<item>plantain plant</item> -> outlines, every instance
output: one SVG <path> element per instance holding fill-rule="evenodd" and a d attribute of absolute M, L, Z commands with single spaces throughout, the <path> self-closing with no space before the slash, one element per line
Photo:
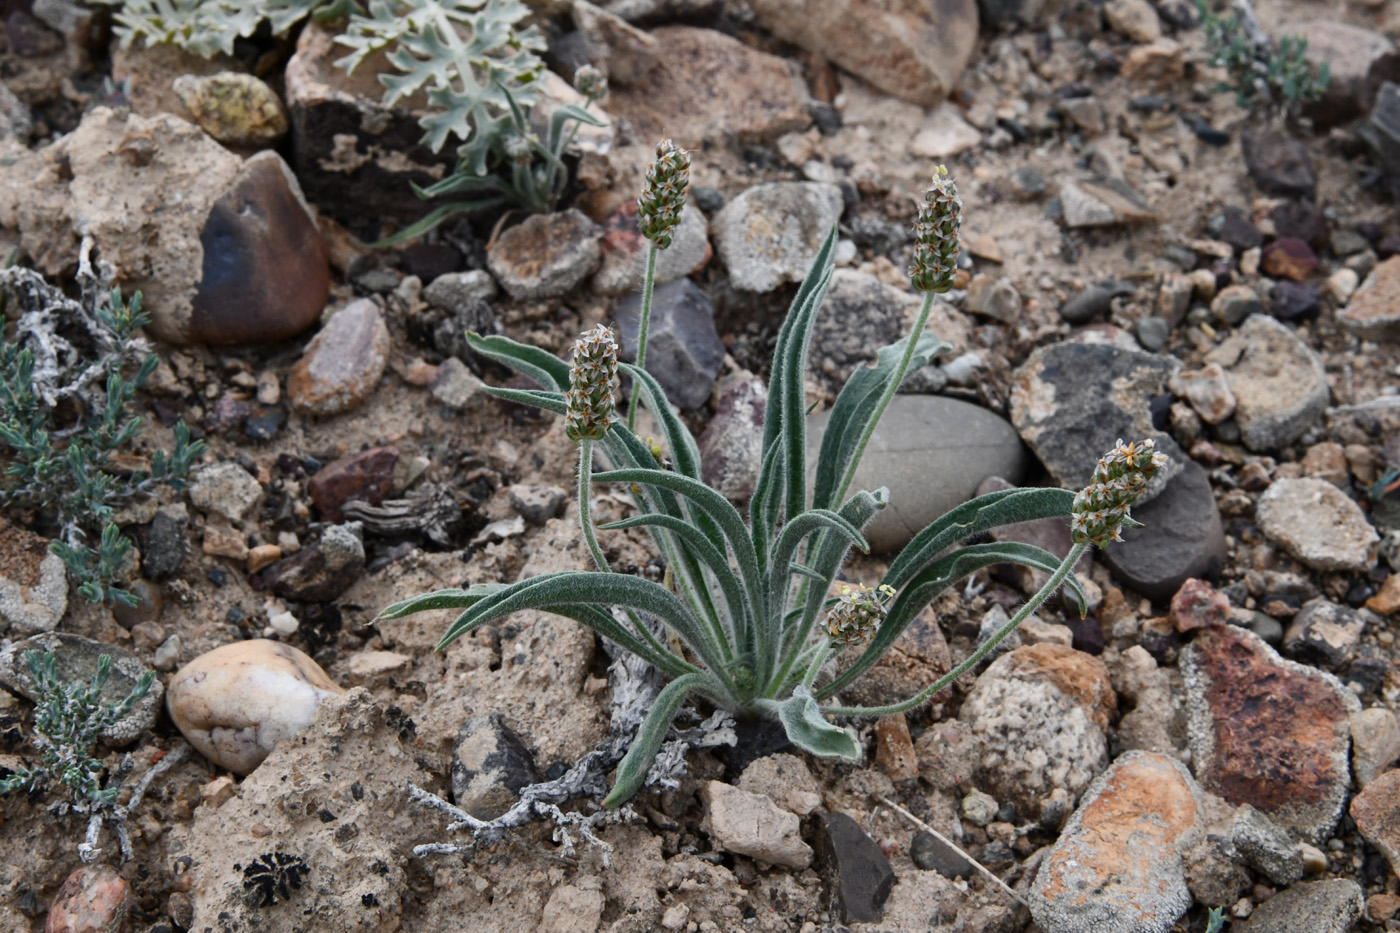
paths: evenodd
<path fill-rule="evenodd" d="M 1078 493 L 1054 488 L 1011 489 L 981 496 L 945 514 L 914 535 L 874 589 L 837 583 L 849 552 L 868 550 L 862 529 L 888 503 L 887 489 L 849 491 L 857 467 L 875 426 L 907 372 L 948 347 L 923 330 L 935 295 L 951 287 L 961 212 L 956 186 L 940 168 L 920 209 L 911 282 L 925 297 L 911 334 L 879 350 L 874 364 L 856 372 L 835 400 L 809 489 L 804 378 L 812 327 L 833 273 L 836 231 L 828 233 L 780 328 L 773 361 L 760 471 L 747 516 L 703 482 L 697 444 L 668 402 L 660 385 L 643 367 L 619 364 L 613 332 L 600 324 L 577 341 L 572 364 L 504 337 L 468 335 L 474 350 L 531 378 L 540 389 L 492 389 L 494 396 L 564 415 L 567 435 L 579 445 L 578 495 L 581 531 L 597 569 L 543 574 L 509 584 L 486 583 L 417 596 L 384 608 L 379 619 L 395 619 L 426 610 L 459 609 L 438 647 L 523 609 L 570 617 L 649 662 L 669 678 L 621 762 L 605 806 L 619 806 L 641 789 L 673 719 L 689 698 L 699 697 L 740 717 L 777 719 L 794 745 L 816 755 L 858 762 L 863 751 L 852 729 L 833 724 L 833 718 L 882 715 L 913 708 L 975 665 L 1063 583 L 1080 592 L 1070 569 L 1090 544 L 1104 545 L 1129 523 L 1128 508 L 1165 459 L 1146 444 L 1120 445 L 1100 462 L 1090 487 Z M 947 587 L 982 568 L 1001 563 L 1019 563 L 1051 574 L 1046 583 L 998 632 L 947 675 L 903 703 L 877 708 L 843 706 L 833 698 L 878 662 L 925 606 Z M 609 570 L 588 510 L 593 483 L 621 483 L 631 490 L 638 512 L 601 530 L 647 529 L 665 562 L 667 585 Z M 649 293 L 655 254 L 679 216 L 676 154 L 663 144 L 641 200 L 642 229 L 652 242 L 643 293 Z M 1074 546 L 1063 560 L 1034 545 L 1011 542 L 958 544 L 996 527 L 1035 519 L 1072 516 Z M 629 375 L 659 425 L 670 460 L 659 445 L 640 439 L 614 412 L 617 370 Z M 840 670 L 827 670 L 838 646 L 865 645 L 854 661 Z M 593 473 L 594 446 L 601 447 L 611 468 Z M 678 196 L 661 197 L 658 179 L 669 179 Z"/>

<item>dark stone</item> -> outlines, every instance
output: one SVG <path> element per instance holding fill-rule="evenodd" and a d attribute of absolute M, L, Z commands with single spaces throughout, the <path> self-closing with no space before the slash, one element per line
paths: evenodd
<path fill-rule="evenodd" d="M 241 425 L 253 409 L 247 401 L 225 392 L 206 411 L 203 421 L 204 430 L 209 434 L 220 435 Z"/>
<path fill-rule="evenodd" d="M 1247 169 L 1256 186 L 1267 194 L 1311 199 L 1315 197 L 1317 179 L 1309 158 L 1305 143 L 1284 133 L 1264 130 L 1252 130 L 1242 133 L 1241 144 Z"/>
<path fill-rule="evenodd" d="M 1284 630 L 1281 622 L 1273 617 L 1261 612 L 1255 612 L 1249 627 L 1252 632 L 1271 646 L 1276 648 L 1283 643 L 1284 636 Z"/>
<path fill-rule="evenodd" d="M 1014 851 L 1005 842 L 993 841 L 982 846 L 977 853 L 978 860 L 985 867 L 994 872 L 1003 872 L 1014 866 L 1016 859 Z"/>
<path fill-rule="evenodd" d="M 895 874 L 888 860 L 880 848 L 853 819 L 843 813 L 835 812 L 818 815 L 819 826 L 815 845 L 817 865 L 826 878 L 842 923 L 879 922 L 883 915 L 883 907 L 896 880 Z"/>
<path fill-rule="evenodd" d="M 1328 227 L 1326 219 L 1320 209 L 1310 201 L 1289 201 L 1276 206 L 1271 214 L 1275 227 L 1276 237 L 1291 237 L 1305 241 L 1315 249 L 1321 249 L 1328 241 Z"/>
<path fill-rule="evenodd" d="M 791 748 L 791 743 L 783 726 L 775 720 L 760 719 L 756 720 L 740 720 L 735 723 L 736 743 L 722 752 L 725 758 L 728 775 L 737 778 L 753 761 Z"/>
<path fill-rule="evenodd" d="M 1097 318 L 1101 318 L 1109 312 L 1114 294 L 1111 290 L 1101 285 L 1091 285 L 1079 291 L 1066 300 L 1059 310 L 1061 317 L 1070 324 L 1085 324 Z"/>
<path fill-rule="evenodd" d="M 1184 460 L 1181 472 L 1173 478 L 1156 498 L 1132 508 L 1133 517 L 1147 527 L 1124 530 L 1123 541 L 1102 550 L 1099 556 L 1118 578 L 1135 591 L 1154 599 L 1169 599 L 1187 578 L 1215 578 L 1225 559 L 1225 541 L 1220 517 L 1206 471 L 1193 461 Z"/>
<path fill-rule="evenodd" d="M 392 489 L 394 470 L 400 455 L 396 447 L 386 446 L 368 449 L 339 459 L 325 466 L 307 481 L 307 491 L 324 521 L 339 522 L 343 519 L 341 509 L 343 505 L 354 498 L 377 506 Z"/>
<path fill-rule="evenodd" d="M 1264 247 L 1261 256 L 1261 268 L 1265 274 L 1275 278 L 1283 278 L 1301 281 L 1318 272 L 1321 266 L 1314 251 L 1304 240 L 1288 237 L 1282 237 Z"/>
<path fill-rule="evenodd" d="M 329 602 L 335 599 L 355 582 L 365 568 L 365 551 L 356 525 L 333 525 L 324 529 L 320 536 L 289 557 L 275 562 L 252 575 L 250 582 L 255 589 L 269 589 L 283 598 L 312 602 Z"/>
<path fill-rule="evenodd" d="M 842 118 L 839 110 L 830 104 L 822 102 L 813 102 L 808 108 L 814 123 L 823 136 L 831 136 L 839 132 L 843 124 Z"/>
<path fill-rule="evenodd" d="M 493 819 L 503 814 L 515 804 L 521 789 L 539 780 L 533 756 L 521 739 L 508 727 L 500 714 L 492 713 L 473 717 L 464 724 L 454 747 L 451 768 L 452 801 L 479 819 Z"/>
<path fill-rule="evenodd" d="M 691 190 L 691 195 L 697 207 L 708 214 L 716 213 L 722 209 L 726 203 L 725 197 L 717 188 L 701 186 Z"/>
<path fill-rule="evenodd" d="M 243 426 L 243 432 L 245 436 L 253 440 L 260 441 L 270 440 L 275 437 L 285 423 L 287 416 L 285 408 L 279 405 L 259 409 L 245 420 Z"/>
<path fill-rule="evenodd" d="M 296 180 L 276 153 L 266 151 L 247 159 L 230 188 L 212 207 L 200 236 L 203 253 L 202 277 L 193 301 L 186 337 L 189 342 L 217 344 L 266 343 L 293 337 L 317 322 L 330 294 L 328 251 L 315 222 L 296 190 Z"/>
<path fill-rule="evenodd" d="M 433 244 L 420 242 L 407 247 L 400 255 L 400 268 L 405 274 L 418 277 L 425 286 L 429 284 L 442 275 L 461 270 L 463 266 L 463 256 L 455 247 L 442 243 Z"/>
<path fill-rule="evenodd" d="M 1288 280 L 1279 280 L 1270 296 L 1271 314 L 1281 320 L 1291 321 L 1315 315 L 1321 310 L 1321 299 L 1319 290 L 1312 285 Z"/>
<path fill-rule="evenodd" d="M 709 400 L 716 376 L 723 363 L 725 349 L 714 327 L 714 304 L 708 295 L 686 277 L 655 288 L 648 331 L 646 370 L 658 380 L 670 401 L 683 409 L 694 410 L 703 407 Z M 628 361 L 635 361 L 641 308 L 640 294 L 634 293 L 619 303 L 614 316 L 621 332 L 621 357 Z"/>
<path fill-rule="evenodd" d="M 926 832 L 920 832 L 914 835 L 910 849 L 911 858 L 916 866 L 922 870 L 933 870 L 950 879 L 970 878 L 975 869 L 969 860 L 946 844 L 936 836 Z"/>
<path fill-rule="evenodd" d="M 159 587 L 145 580 L 138 579 L 126 585 L 125 589 L 136 596 L 139 601 L 133 606 L 118 602 L 113 602 L 111 609 L 115 621 L 129 631 L 142 622 L 153 622 L 159 619 L 163 605 L 163 597 Z"/>
<path fill-rule="evenodd" d="M 182 507 L 174 508 L 166 506 L 159 509 L 147 530 L 141 554 L 141 563 L 144 574 L 152 580 L 166 579 L 178 572 L 188 549 L 187 525 L 189 520 L 187 510 Z"/>
<path fill-rule="evenodd" d="M 1252 221 L 1244 212 L 1234 208 L 1226 208 L 1224 212 L 1218 216 L 1218 228 L 1212 231 L 1213 236 L 1240 251 L 1251 249 L 1261 246 L 1263 242 L 1263 235 Z"/>
<path fill-rule="evenodd" d="M 1365 905 L 1363 889 L 1356 882 L 1348 879 L 1330 879 L 1319 881 L 1297 883 L 1275 894 L 1256 908 L 1247 920 L 1232 924 L 1232 933 L 1342 933 L 1349 933 L 1361 917 Z"/>
<path fill-rule="evenodd" d="M 64 46 L 63 37 L 48 28 L 41 22 L 22 10 L 15 10 L 6 17 L 5 29 L 10 51 L 21 57 L 37 57 L 51 55 L 61 50 Z"/>
<path fill-rule="evenodd" d="M 1134 333 L 1139 343 L 1149 352 L 1155 352 L 1160 351 L 1170 337 L 1171 323 L 1166 319 L 1156 314 L 1140 319 L 1134 324 Z"/>
<path fill-rule="evenodd" d="M 1364 617 L 1352 608 L 1319 598 L 1309 601 L 1291 620 L 1283 641 L 1283 651 L 1287 656 L 1303 662 L 1335 671 L 1355 657 L 1366 625 Z"/>
<path fill-rule="evenodd" d="M 1102 654 L 1105 644 L 1102 628 L 1098 619 L 1091 615 L 1081 619 L 1075 611 L 1067 613 L 1066 624 L 1071 630 L 1073 637 L 1072 646 L 1075 650 L 1097 656 Z"/>
<path fill-rule="evenodd" d="M 1229 145 L 1230 137 L 1228 132 L 1219 129 L 1204 121 L 1195 121 L 1192 127 L 1194 135 L 1201 141 L 1211 146 L 1219 148 Z"/>

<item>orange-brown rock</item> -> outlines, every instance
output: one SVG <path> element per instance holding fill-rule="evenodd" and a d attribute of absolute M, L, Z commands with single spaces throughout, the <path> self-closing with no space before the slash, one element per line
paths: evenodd
<path fill-rule="evenodd" d="M 1369 783 L 1352 801 L 1349 811 L 1361 835 L 1386 857 L 1394 871 L 1400 872 L 1400 769 L 1385 772 Z"/>

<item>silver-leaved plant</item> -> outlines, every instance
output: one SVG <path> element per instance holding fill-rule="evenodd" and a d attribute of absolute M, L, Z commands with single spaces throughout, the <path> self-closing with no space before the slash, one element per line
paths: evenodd
<path fill-rule="evenodd" d="M 495 396 L 563 415 L 568 436 L 579 444 L 578 496 L 581 532 L 598 569 L 542 574 L 509 584 L 485 583 L 422 595 L 388 606 L 378 618 L 388 621 L 426 610 L 459 609 L 438 647 L 520 610 L 542 611 L 573 619 L 652 664 L 669 678 L 621 762 L 604 806 L 618 807 L 642 788 L 674 717 L 690 697 L 700 697 L 740 718 L 777 719 L 794 745 L 815 755 L 858 762 L 863 754 L 855 733 L 832 719 L 890 714 L 915 707 L 974 666 L 1064 583 L 1083 596 L 1070 570 L 1090 544 L 1105 545 L 1132 523 L 1127 510 L 1164 459 L 1150 443 L 1119 445 L 1100 462 L 1090 486 L 1078 493 L 1056 488 L 1009 489 L 978 497 L 940 517 L 914 535 L 874 589 L 837 583 L 851 549 L 868 550 L 863 530 L 888 501 L 887 489 L 850 491 L 855 471 L 876 424 L 906 374 L 948 347 L 924 331 L 934 295 L 951 287 L 962 205 L 952 181 L 940 168 L 920 210 L 911 280 L 925 297 L 911 335 L 878 351 L 874 364 L 856 371 L 835 401 L 813 470 L 808 472 L 804 378 L 812 328 L 833 273 L 837 230 L 827 235 L 780 328 L 772 366 L 760 469 L 747 517 L 703 480 L 697 444 L 651 373 L 619 361 L 611 329 L 600 325 L 577 341 L 572 366 L 543 350 L 502 337 L 469 335 L 472 349 L 531 378 L 540 389 L 491 389 Z M 841 706 L 836 696 L 880 660 L 915 618 L 942 590 L 980 569 L 1003 563 L 1023 564 L 1051 575 L 1042 588 L 996 633 L 947 675 L 902 703 L 876 708 Z M 638 512 L 601 530 L 647 528 L 666 566 L 668 585 L 611 571 L 597 542 L 588 504 L 593 483 L 615 483 L 631 490 Z M 656 250 L 668 244 L 689 163 L 663 142 L 640 203 L 641 226 L 649 241 L 641 322 L 645 334 Z M 1033 545 L 1013 542 L 959 543 L 1000 526 L 1053 517 L 1071 517 L 1074 546 L 1063 559 Z M 617 370 L 630 376 L 664 436 L 669 462 L 613 413 Z M 842 670 L 827 670 L 837 648 L 855 644 L 865 648 Z M 593 446 L 601 446 L 611 469 L 592 472 Z"/>

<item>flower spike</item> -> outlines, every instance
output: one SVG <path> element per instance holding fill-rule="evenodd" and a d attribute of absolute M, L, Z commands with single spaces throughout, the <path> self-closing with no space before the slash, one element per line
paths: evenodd
<path fill-rule="evenodd" d="M 895 594 L 895 590 L 886 583 L 873 591 L 860 583 L 855 586 L 843 585 L 837 603 L 826 616 L 824 626 L 829 637 L 835 644 L 846 645 L 863 643 L 869 640 L 882 622 L 886 613 L 886 602 Z"/>
<path fill-rule="evenodd" d="M 644 187 L 639 200 L 639 215 L 641 231 L 644 237 L 654 242 L 657 248 L 663 250 L 670 246 L 674 229 L 679 224 L 689 180 L 690 159 L 686 151 L 666 139 L 657 145 L 657 157 L 648 170 Z"/>
<path fill-rule="evenodd" d="M 1130 507 L 1139 497 L 1152 477 L 1167 464 L 1167 457 L 1156 449 L 1152 439 L 1126 444 L 1119 438 L 1114 448 L 1099 460 L 1088 486 L 1076 494 L 1072 507 L 1072 540 L 1077 543 L 1090 542 L 1102 548 L 1112 541 L 1121 541 L 1121 528 L 1130 517 Z"/>
<path fill-rule="evenodd" d="M 962 212 L 962 203 L 955 184 L 944 165 L 935 170 L 933 178 L 925 193 L 925 203 L 920 206 L 915 227 L 916 244 L 910 275 L 913 289 L 924 292 L 945 292 L 952 289 L 959 250 L 958 241 Z"/>
<path fill-rule="evenodd" d="M 573 350 L 573 363 L 569 372 L 570 387 L 566 395 L 566 434 L 574 442 L 602 439 L 612 421 L 615 402 L 613 393 L 616 380 L 618 361 L 618 346 L 612 329 L 600 323 L 582 335 L 575 343 Z"/>

